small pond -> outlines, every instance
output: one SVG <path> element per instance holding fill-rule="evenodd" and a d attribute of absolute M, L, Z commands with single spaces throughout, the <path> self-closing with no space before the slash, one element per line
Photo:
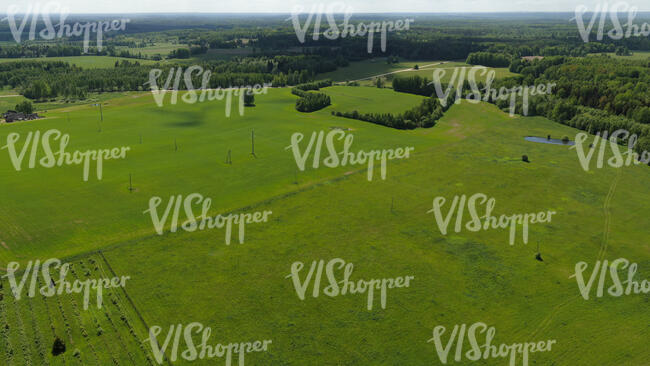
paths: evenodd
<path fill-rule="evenodd" d="M 525 140 L 533 142 L 543 143 L 550 144 L 560 145 L 571 146 L 576 144 L 572 141 L 569 141 L 565 142 L 559 139 L 549 139 L 541 137 L 527 136 Z"/>

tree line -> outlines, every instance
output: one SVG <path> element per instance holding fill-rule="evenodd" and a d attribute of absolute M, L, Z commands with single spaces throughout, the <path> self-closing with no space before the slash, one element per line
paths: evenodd
<path fill-rule="evenodd" d="M 296 102 L 295 109 L 301 112 L 313 112 L 325 108 L 331 104 L 331 98 L 324 93 L 313 92 L 321 88 L 331 86 L 333 81 L 329 80 L 322 80 L 315 82 L 300 84 L 292 88 L 292 94 L 299 96 L 299 98 Z"/>

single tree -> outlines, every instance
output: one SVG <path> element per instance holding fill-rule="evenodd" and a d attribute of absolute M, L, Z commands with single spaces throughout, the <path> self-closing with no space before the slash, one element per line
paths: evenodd
<path fill-rule="evenodd" d="M 27 114 L 29 114 L 33 113 L 33 106 L 31 102 L 29 101 L 24 101 L 18 104 L 17 104 L 15 108 L 17 112 L 21 112 Z"/>

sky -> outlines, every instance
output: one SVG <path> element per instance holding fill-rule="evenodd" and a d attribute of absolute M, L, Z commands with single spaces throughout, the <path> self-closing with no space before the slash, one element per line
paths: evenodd
<path fill-rule="evenodd" d="M 590 11 L 595 10 L 597 5 L 607 3 L 599 0 L 345 0 L 341 1 L 321 0 L 186 0 L 58 0 L 54 1 L 42 0 L 0 0 L 0 13 L 6 13 L 9 6 L 18 6 L 19 12 L 26 12 L 29 4 L 38 4 L 57 3 L 69 9 L 71 13 L 169 13 L 178 12 L 227 13 L 250 12 L 256 13 L 265 12 L 290 13 L 298 4 L 308 10 L 313 6 L 322 4 L 326 11 L 328 6 L 336 3 L 343 4 L 354 12 L 361 13 L 394 12 L 558 12 L 574 12 L 577 6 L 583 5 Z M 613 1 L 609 0 L 608 4 L 623 3 L 635 6 L 641 11 L 650 11 L 650 0 Z"/>

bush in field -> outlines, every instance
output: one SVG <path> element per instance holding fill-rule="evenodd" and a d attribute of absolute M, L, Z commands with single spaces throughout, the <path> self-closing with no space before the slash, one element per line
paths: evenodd
<path fill-rule="evenodd" d="M 255 106 L 255 98 L 253 93 L 248 91 L 244 93 L 244 105 L 247 106 Z"/>
<path fill-rule="evenodd" d="M 34 109 L 32 103 L 29 101 L 24 101 L 18 104 L 17 104 L 15 108 L 17 112 L 21 112 L 27 114 L 32 114 Z"/>
<path fill-rule="evenodd" d="M 57 356 L 65 352 L 66 350 L 66 346 L 63 340 L 62 340 L 57 336 L 54 341 L 52 350 L 52 354 L 53 356 Z"/>
<path fill-rule="evenodd" d="M 388 113 L 360 113 L 356 110 L 351 112 L 336 112 L 336 116 L 360 120 L 398 129 L 414 129 L 418 127 L 428 128 L 434 126 L 437 120 L 443 116 L 444 110 L 438 98 L 428 98 L 423 100 L 420 105 L 412 109 L 396 115 Z"/>
<path fill-rule="evenodd" d="M 303 112 L 311 112 L 319 110 L 324 108 L 331 104 L 331 100 L 330 97 L 323 93 L 315 93 L 305 93 L 305 95 L 296 101 L 296 110 Z"/>

